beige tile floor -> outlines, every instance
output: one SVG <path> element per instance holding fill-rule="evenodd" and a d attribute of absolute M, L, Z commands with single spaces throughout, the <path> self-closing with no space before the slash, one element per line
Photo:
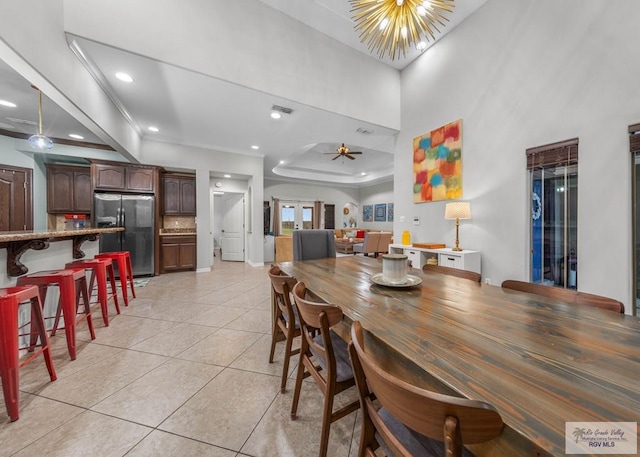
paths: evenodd
<path fill-rule="evenodd" d="M 42 357 L 33 361 L 20 370 L 20 420 L 9 423 L 3 400 L 0 404 L 0 456 L 200 456 L 226 457 L 243 456 L 317 456 L 321 417 L 322 394 L 312 381 L 305 380 L 297 420 L 289 419 L 296 364 L 293 360 L 287 391 L 282 395 L 279 390 L 283 345 L 279 343 L 275 363 L 268 364 L 270 340 L 270 286 L 265 267 L 251 267 L 244 263 L 216 261 L 211 273 L 174 273 L 151 278 L 147 285 L 136 290 L 137 296 L 120 315 L 112 315 L 109 327 L 104 327 L 98 308 L 93 309 L 97 338 L 91 342 L 84 322 L 78 327 L 78 355 L 76 361 L 69 361 L 63 332 L 51 339 L 58 380 L 50 383 Z M 357 412 L 332 424 L 328 456 L 351 457 L 356 455 L 360 425 Z M 356 398 L 352 389 L 339 395 L 339 404 Z"/>

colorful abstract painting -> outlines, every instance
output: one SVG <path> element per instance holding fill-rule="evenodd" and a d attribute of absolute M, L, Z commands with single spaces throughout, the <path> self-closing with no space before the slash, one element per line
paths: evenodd
<path fill-rule="evenodd" d="M 462 120 L 458 120 L 433 130 L 427 134 L 414 138 L 413 145 L 413 199 L 414 203 L 456 199 L 462 198 Z"/>
<path fill-rule="evenodd" d="M 386 221 L 386 204 L 375 204 L 374 220 L 377 222 L 382 222 Z"/>
<path fill-rule="evenodd" d="M 373 205 L 364 205 L 363 208 L 363 222 L 372 222 L 373 220 Z"/>
<path fill-rule="evenodd" d="M 389 222 L 393 222 L 394 220 L 394 203 L 388 203 L 387 206 L 387 221 Z"/>

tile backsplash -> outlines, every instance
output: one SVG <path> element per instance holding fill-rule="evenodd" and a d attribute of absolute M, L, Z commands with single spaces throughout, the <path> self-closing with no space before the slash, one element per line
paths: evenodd
<path fill-rule="evenodd" d="M 170 216 L 166 215 L 162 217 L 162 228 L 166 229 L 169 228 L 173 229 L 177 228 L 184 229 L 190 228 L 195 229 L 196 225 L 195 216 Z"/>

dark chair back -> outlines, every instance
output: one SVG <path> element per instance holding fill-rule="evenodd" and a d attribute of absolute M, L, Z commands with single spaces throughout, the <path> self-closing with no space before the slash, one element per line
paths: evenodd
<path fill-rule="evenodd" d="M 437 265 L 433 265 L 425 264 L 423 267 L 423 271 L 427 273 L 436 273 L 449 275 L 458 277 L 470 280 L 474 282 L 481 283 L 481 275 L 475 272 L 449 267 Z"/>
<path fill-rule="evenodd" d="M 625 309 L 623 303 L 610 298 L 559 287 L 549 286 L 514 280 L 505 280 L 502 284 L 502 288 L 515 290 L 543 296 L 570 303 L 574 303 L 584 305 L 605 309 L 624 314 Z"/>
<path fill-rule="evenodd" d="M 293 231 L 293 260 L 298 261 L 319 259 L 326 258 L 336 258 L 335 238 L 333 230 L 320 230 L 314 229 L 312 230 L 297 230 Z"/>
<path fill-rule="evenodd" d="M 429 391 L 410 384 L 386 372 L 365 350 L 363 330 L 359 322 L 355 321 L 351 328 L 351 341 L 349 349 L 362 410 L 362 425 L 359 456 L 369 455 L 373 456 L 378 445 L 383 445 L 397 456 L 428 455 L 443 455 L 460 457 L 463 453 L 463 444 L 475 444 L 488 441 L 500 435 L 503 428 L 503 422 L 500 415 L 492 405 L 484 402 L 455 397 Z M 408 440 L 402 437 L 407 428 L 415 433 Z M 419 443 L 420 451 L 410 446 L 415 442 Z M 376 440 L 376 433 L 385 442 L 380 444 Z M 374 402 L 376 398 L 382 408 L 378 408 Z M 435 454 L 426 453 L 430 448 Z M 395 434 L 401 430 L 403 434 Z"/>

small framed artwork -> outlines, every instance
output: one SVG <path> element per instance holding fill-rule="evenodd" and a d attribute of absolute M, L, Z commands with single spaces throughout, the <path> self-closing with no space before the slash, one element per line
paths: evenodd
<path fill-rule="evenodd" d="M 393 222 L 394 220 L 394 203 L 388 203 L 387 206 L 387 221 L 389 222 Z"/>
<path fill-rule="evenodd" d="M 374 219 L 377 222 L 382 222 L 386 221 L 386 213 L 387 205 L 385 204 L 375 204 L 375 208 Z"/>
<path fill-rule="evenodd" d="M 373 220 L 373 205 L 363 205 L 363 222 L 372 222 Z"/>

